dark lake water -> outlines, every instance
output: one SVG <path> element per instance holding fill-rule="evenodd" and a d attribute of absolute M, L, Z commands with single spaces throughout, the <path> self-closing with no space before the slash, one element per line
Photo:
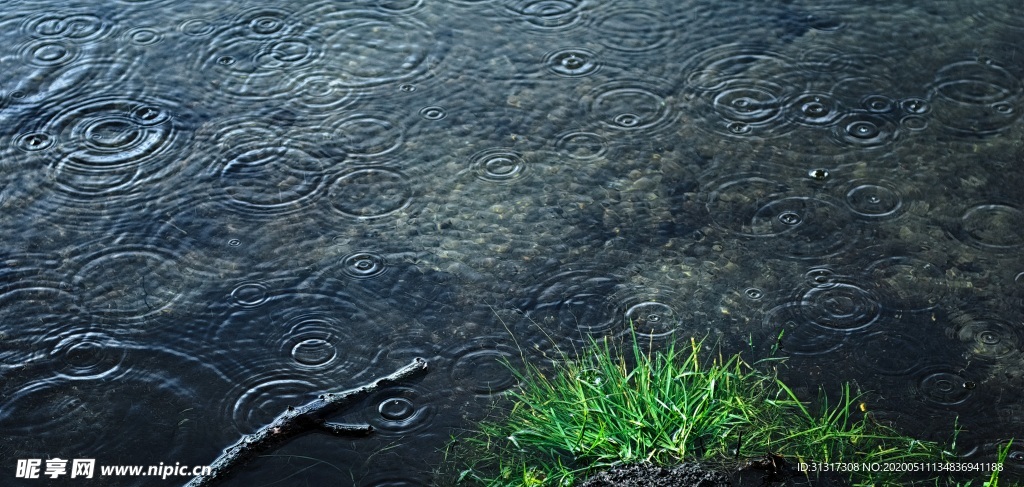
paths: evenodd
<path fill-rule="evenodd" d="M 1012 437 L 1008 477 L 1024 477 L 1024 246 L 1024 6 L 1014 0 L 906 1 L 434 0 L 181 2 L 177 0 L 5 1 L 0 10 L 0 447 L 2 485 L 178 485 L 184 481 L 131 478 L 15 480 L 16 459 L 95 458 L 98 465 L 207 464 L 234 441 L 322 391 L 353 388 L 421 356 L 432 366 L 424 378 L 382 390 L 339 415 L 340 420 L 373 425 L 377 432 L 365 440 L 306 435 L 254 462 L 228 485 L 431 486 L 447 439 L 485 416 L 515 381 L 501 361 L 544 361 L 556 350 L 580 349 L 588 337 L 623 336 L 631 319 L 641 336 L 661 342 L 707 336 L 755 361 L 777 351 L 789 359 L 781 376 L 808 400 L 849 380 L 865 392 L 864 406 L 877 418 L 922 439 L 947 441 L 956 423 L 963 427 L 957 446 L 967 461 L 988 461 Z"/>

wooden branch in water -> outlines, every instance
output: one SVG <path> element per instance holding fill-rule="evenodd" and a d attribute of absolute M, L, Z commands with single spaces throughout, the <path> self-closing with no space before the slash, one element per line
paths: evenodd
<path fill-rule="evenodd" d="M 266 426 L 252 434 L 243 436 L 240 441 L 229 447 L 210 465 L 212 471 L 207 475 L 199 475 L 190 480 L 184 487 L 204 487 L 212 485 L 223 480 L 254 457 L 265 451 L 274 448 L 295 437 L 311 430 L 316 430 L 346 437 L 356 437 L 369 435 L 373 429 L 370 425 L 361 425 L 327 422 L 327 416 L 383 387 L 402 381 L 426 370 L 428 365 L 423 358 L 417 358 L 393 373 L 351 390 L 322 394 L 312 401 L 300 407 L 291 407 Z"/>

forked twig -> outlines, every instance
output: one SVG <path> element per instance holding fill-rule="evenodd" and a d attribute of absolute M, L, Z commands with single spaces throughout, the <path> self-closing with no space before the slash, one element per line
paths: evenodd
<path fill-rule="evenodd" d="M 423 358 L 416 358 L 411 362 L 391 374 L 377 379 L 372 382 L 350 390 L 339 392 L 321 394 L 315 399 L 300 407 L 290 407 L 269 424 L 252 434 L 243 436 L 238 442 L 224 450 L 222 454 L 210 464 L 210 474 L 193 477 L 184 487 L 204 487 L 216 484 L 229 476 L 236 470 L 259 454 L 275 447 L 303 433 L 314 430 L 347 437 L 366 436 L 372 432 L 373 426 L 328 422 L 327 417 L 353 402 L 360 399 L 381 388 L 407 379 L 427 370 L 428 364 Z"/>

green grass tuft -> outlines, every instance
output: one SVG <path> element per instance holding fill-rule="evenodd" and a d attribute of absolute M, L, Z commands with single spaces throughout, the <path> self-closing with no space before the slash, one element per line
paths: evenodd
<path fill-rule="evenodd" d="M 932 462 L 942 457 L 938 444 L 910 439 L 858 412 L 859 397 L 846 385 L 839 399 L 831 404 L 823 394 L 818 400 L 820 407 L 813 411 L 771 372 L 759 370 L 735 355 L 705 354 L 703 341 L 692 339 L 681 350 L 673 346 L 665 350 L 646 349 L 633 338 L 632 343 L 614 347 L 609 340 L 593 343 L 589 352 L 575 359 L 566 358 L 549 375 L 533 365 L 518 373 L 522 386 L 512 394 L 513 406 L 504 419 L 482 423 L 479 434 L 459 441 L 461 451 L 468 447 L 469 466 L 460 472 L 459 480 L 487 486 L 568 486 L 588 476 L 595 469 L 642 462 L 671 466 L 688 459 L 722 464 L 739 462 L 771 452 L 804 462 Z M 855 480 L 865 483 L 894 481 L 861 472 Z"/>

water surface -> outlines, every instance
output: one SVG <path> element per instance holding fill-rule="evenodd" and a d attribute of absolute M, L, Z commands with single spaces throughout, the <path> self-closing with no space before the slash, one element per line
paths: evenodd
<path fill-rule="evenodd" d="M 3 6 L 0 99 L 0 431 L 6 485 L 40 485 L 13 478 L 15 458 L 96 458 L 101 465 L 207 464 L 225 446 L 322 391 L 352 388 L 422 355 L 432 366 L 426 378 L 377 392 L 338 418 L 375 426 L 373 437 L 355 440 L 308 435 L 257 461 L 228 485 L 431 485 L 447 439 L 486 415 L 516 381 L 501 361 L 542 363 L 562 350 L 580 350 L 590 339 L 636 332 L 658 342 L 707 336 L 755 361 L 777 350 L 789 359 L 781 375 L 809 400 L 850 380 L 865 392 L 864 409 L 909 434 L 943 442 L 961 425 L 958 445 L 967 461 L 993 461 L 997 447 L 1024 435 L 1022 329 L 1024 198 L 1021 189 L 1024 9 L 1011 1 L 910 2 L 756 1 L 418 0 L 192 3 L 150 0 L 75 3 L 9 0 Z M 105 478 L 90 485 L 170 485 L 145 478 Z M 1024 450 L 1014 445 L 1008 461 L 1009 477 L 1024 475 Z"/>

